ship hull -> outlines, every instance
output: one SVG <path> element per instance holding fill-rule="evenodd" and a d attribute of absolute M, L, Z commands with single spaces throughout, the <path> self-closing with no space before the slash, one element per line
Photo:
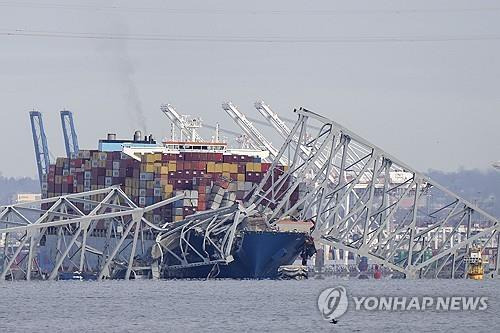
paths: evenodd
<path fill-rule="evenodd" d="M 269 279 L 278 278 L 278 267 L 292 264 L 302 252 L 305 243 L 308 236 L 306 233 L 290 232 L 250 231 L 241 231 L 241 242 L 238 248 L 232 253 L 234 260 L 228 264 L 220 264 L 204 265 L 192 267 L 172 268 L 164 268 L 162 276 L 165 278 L 186 278 L 203 279 L 208 277 L 213 278 L 256 279 Z"/>

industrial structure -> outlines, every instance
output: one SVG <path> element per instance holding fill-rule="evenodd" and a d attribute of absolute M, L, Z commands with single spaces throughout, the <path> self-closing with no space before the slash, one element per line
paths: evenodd
<path fill-rule="evenodd" d="M 201 118 L 181 115 L 169 104 L 162 105 L 161 110 L 172 122 L 170 139 L 160 144 L 136 131 L 133 140 L 117 140 L 113 134 L 100 141 L 98 151 L 81 150 L 78 145 L 72 114 L 62 110 L 61 116 L 67 156 L 51 165 L 41 114 L 35 111 L 30 113 L 35 150 L 43 197 L 38 203 L 38 208 L 23 203 L 0 207 L 0 234 L 4 244 L 0 279 L 60 279 L 151 278 L 277 277 L 279 271 L 304 271 L 288 266 L 300 255 L 304 262 L 314 254 L 312 238 L 317 250 L 316 257 L 351 253 L 374 263 L 398 276 L 409 278 L 466 278 L 472 268 L 468 265 L 486 262 L 485 278 L 499 275 L 500 226 L 496 218 L 334 121 L 304 108 L 294 110 L 298 120 L 290 126 L 262 100 L 254 106 L 283 141 L 281 147 L 272 144 L 235 105 L 228 101 L 221 106 L 241 129 L 245 138 L 245 148 L 232 148 L 220 140 L 219 124 L 211 140 L 204 140 L 200 133 Z M 475 257 L 488 255 L 489 260 L 470 260 L 472 251 Z"/>

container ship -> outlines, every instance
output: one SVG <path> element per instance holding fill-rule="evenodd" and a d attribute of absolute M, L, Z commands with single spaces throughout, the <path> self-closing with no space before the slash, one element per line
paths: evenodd
<path fill-rule="evenodd" d="M 56 164 L 50 165 L 48 174 L 41 185 L 43 198 L 95 190 L 118 185 L 137 206 L 145 207 L 180 194 L 185 198 L 148 213 L 143 217 L 159 226 L 180 222 L 198 212 L 217 209 L 244 202 L 254 187 L 260 183 L 271 164 L 264 161 L 269 156 L 266 150 L 232 149 L 224 142 L 170 141 L 156 142 L 151 135 L 145 137 L 137 130 L 131 140 L 120 140 L 113 134 L 108 134 L 107 138 L 100 140 L 96 150 L 80 150 L 76 156 L 56 158 Z M 247 223 L 238 230 L 238 240 L 232 251 L 233 261 L 226 265 L 203 265 L 171 269 L 166 265 L 160 268 L 162 278 L 205 278 L 210 275 L 219 278 L 277 278 L 279 266 L 292 264 L 299 256 L 306 258 L 314 253 L 314 246 L 309 236 L 309 225 L 280 230 L 272 229 L 262 220 L 254 219 L 253 223 Z M 49 230 L 40 245 L 39 262 L 43 270 L 50 271 L 53 265 L 48 258 L 53 258 L 57 239 L 56 230 Z M 90 248 L 103 248 L 107 228 L 103 221 L 92 232 L 87 243 Z M 152 248 L 158 235 L 153 232 L 142 241 Z M 82 203 L 79 209 L 88 213 L 92 207 Z M 151 263 L 151 257 L 136 258 L 145 262 L 146 268 Z M 118 277 L 124 271 L 116 270 L 113 274 Z M 144 274 L 148 276 L 152 274 L 147 268 Z M 299 199 L 296 193 L 290 201 Z M 279 169 L 286 170 L 287 166 L 283 164 Z M 95 201 L 104 199 L 96 196 Z M 86 265 L 91 269 L 93 262 Z"/>

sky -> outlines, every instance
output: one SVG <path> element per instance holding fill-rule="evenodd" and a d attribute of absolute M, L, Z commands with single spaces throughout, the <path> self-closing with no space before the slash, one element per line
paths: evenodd
<path fill-rule="evenodd" d="M 253 118 L 261 117 L 252 104 L 262 99 L 283 117 L 294 118 L 293 109 L 303 106 L 340 123 L 418 170 L 434 169 L 452 171 L 462 168 L 487 170 L 500 156 L 500 7 L 497 1 L 251 1 L 65 1 L 50 0 L 46 1 L 0 1 L 0 145 L 2 152 L 0 171 L 5 176 L 37 176 L 28 112 L 34 109 L 42 111 L 50 150 L 52 156 L 64 156 L 64 148 L 58 112 L 64 108 L 73 111 L 80 147 L 84 149 L 96 149 L 98 139 L 111 132 L 122 138 L 130 138 L 136 129 L 142 129 L 158 138 L 169 136 L 169 123 L 160 110 L 160 104 L 167 103 L 174 105 L 179 113 L 199 116 L 206 123 L 233 130 L 238 128 L 221 108 L 221 102 L 232 101 L 246 115 Z M 255 124 L 272 142 L 279 136 L 269 127 Z"/>

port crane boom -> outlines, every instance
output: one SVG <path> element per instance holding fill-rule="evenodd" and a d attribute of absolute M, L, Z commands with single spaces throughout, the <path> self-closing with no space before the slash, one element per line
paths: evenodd
<path fill-rule="evenodd" d="M 50 163 L 50 159 L 49 154 L 47 140 L 43 124 L 42 115 L 39 111 L 32 111 L 29 113 L 30 119 L 33 139 L 34 147 L 39 179 L 41 188 L 45 178 L 47 177 Z"/>
<path fill-rule="evenodd" d="M 64 110 L 60 111 L 60 115 L 63 134 L 65 146 L 66 154 L 68 158 L 73 158 L 78 155 L 79 150 L 78 141 L 73 119 L 73 115 L 71 111 Z"/>
<path fill-rule="evenodd" d="M 276 158 L 279 151 L 261 134 L 245 116 L 245 115 L 238 110 L 231 102 L 222 103 L 222 107 L 226 112 L 236 123 L 244 132 L 247 136 L 259 146 L 263 149 L 267 150 L 272 158 Z M 279 161 L 283 165 L 287 165 L 288 160 L 284 157 L 280 157 Z"/>

